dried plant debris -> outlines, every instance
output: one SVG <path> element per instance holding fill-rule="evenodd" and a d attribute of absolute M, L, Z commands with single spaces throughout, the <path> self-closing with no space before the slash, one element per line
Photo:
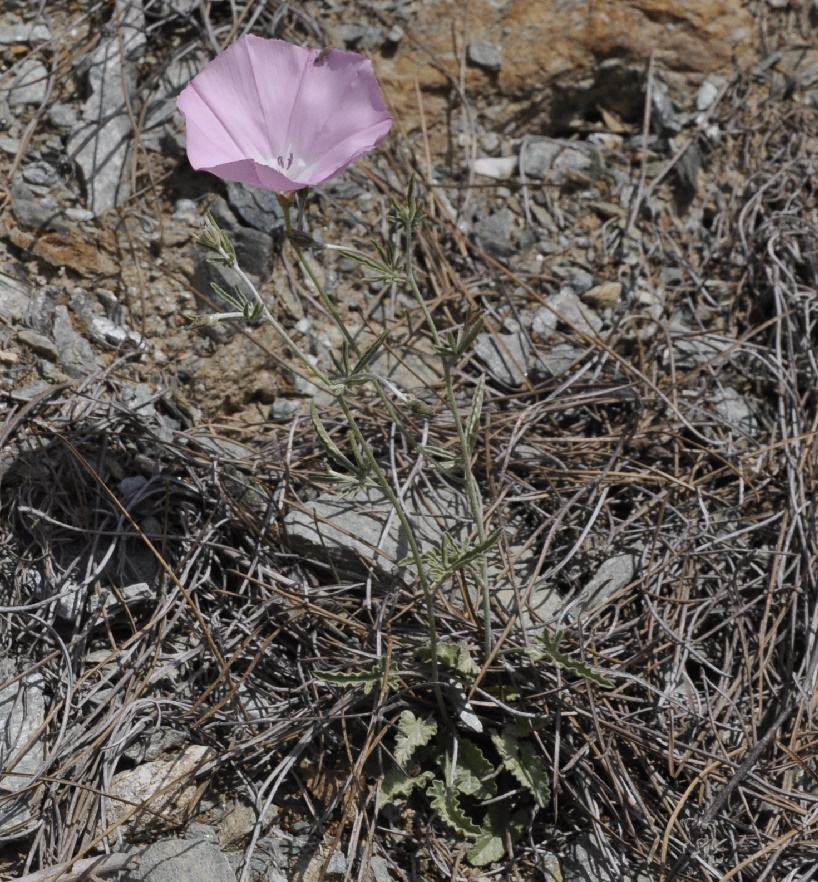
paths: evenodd
<path fill-rule="evenodd" d="M 783 4 L 753 4 L 768 55 L 742 73 L 712 75 L 684 95 L 657 60 L 652 91 L 644 89 L 645 65 L 627 67 L 633 101 L 567 101 L 558 131 L 539 131 L 540 105 L 491 107 L 492 95 L 452 81 L 446 111 L 390 139 L 366 167 L 321 190 L 304 217 L 319 273 L 367 341 L 389 326 L 389 348 L 375 367 L 413 408 L 362 398 L 355 416 L 424 530 L 423 557 L 435 570 L 436 651 L 403 540 L 383 497 L 358 484 L 346 420 L 255 327 L 208 334 L 183 318 L 208 292 L 187 249 L 207 204 L 256 263 L 252 272 L 304 345 L 326 367 L 340 342 L 280 243 L 281 217 L 232 187 L 221 193 L 185 172 L 172 97 L 231 34 L 247 28 L 317 47 L 338 40 L 389 59 L 411 40 L 415 4 L 393 4 L 391 33 L 372 4 L 174 3 L 121 3 L 121 41 L 107 5 L 34 20 L 21 2 L 0 13 L 11 128 L 0 137 L 0 168 L 11 182 L 0 227 L 0 838 L 6 877 L 122 872 L 139 848 L 145 868 L 199 854 L 217 879 L 330 878 L 468 878 L 467 863 L 522 879 L 807 879 L 817 877 L 815 745 L 818 455 L 816 108 L 811 55 L 788 29 L 815 27 Z M 483 658 L 468 509 L 431 344 L 392 275 L 372 279 L 350 257 L 317 250 L 323 240 L 368 249 L 413 171 L 426 215 L 414 252 L 429 305 L 444 328 L 483 325 L 454 371 L 463 415 L 481 390 L 474 460 L 492 530 L 487 546 L 495 653 Z M 461 43 L 463 70 L 500 88 L 513 60 L 475 33 Z M 86 164 L 107 150 L 110 179 Z M 592 95 L 602 96 L 608 62 L 593 77 Z M 650 96 L 648 121 L 630 113 Z M 104 104 L 109 124 L 93 123 Z"/>

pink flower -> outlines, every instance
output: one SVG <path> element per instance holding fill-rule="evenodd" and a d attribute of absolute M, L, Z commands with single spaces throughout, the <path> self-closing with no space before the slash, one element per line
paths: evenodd
<path fill-rule="evenodd" d="M 287 193 L 328 180 L 344 171 L 352 162 L 374 149 L 389 133 L 393 120 L 387 110 L 370 61 L 359 54 L 336 50 L 308 50 L 283 41 L 247 35 L 235 42 L 203 69 L 182 92 L 176 102 L 186 121 L 188 158 L 194 169 L 208 171 L 224 179 L 246 183 L 279 193 Z"/>

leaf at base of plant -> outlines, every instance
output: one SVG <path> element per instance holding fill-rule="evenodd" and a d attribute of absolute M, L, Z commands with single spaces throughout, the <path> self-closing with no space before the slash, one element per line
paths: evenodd
<path fill-rule="evenodd" d="M 497 749 L 505 767 L 523 787 L 531 793 L 540 808 L 546 807 L 551 797 L 549 774 L 542 757 L 537 754 L 532 741 L 518 739 L 517 734 L 510 726 L 506 726 L 501 733 L 492 735 L 492 741 Z"/>

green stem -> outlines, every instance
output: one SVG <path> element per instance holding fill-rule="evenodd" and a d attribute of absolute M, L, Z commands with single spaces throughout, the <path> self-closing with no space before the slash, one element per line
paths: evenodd
<path fill-rule="evenodd" d="M 431 586 L 413 528 L 402 503 L 393 489 L 362 432 L 343 395 L 338 393 L 336 399 L 344 414 L 353 435 L 363 451 L 380 487 L 389 500 L 395 511 L 408 542 L 412 559 L 417 569 L 418 576 L 426 607 L 429 633 L 433 686 L 440 709 L 445 720 L 447 715 L 440 686 L 439 669 L 437 650 L 438 645 L 434 604 L 434 593 Z"/>
<path fill-rule="evenodd" d="M 442 718 L 447 720 L 448 716 L 440 685 L 439 664 L 437 652 L 438 641 L 434 603 L 434 593 L 427 574 L 415 533 L 404 507 L 391 485 L 364 436 L 342 392 L 332 391 L 342 410 L 351 431 L 374 473 L 381 489 L 389 500 L 395 511 L 406 537 L 417 572 L 426 607 L 429 636 L 433 687 Z M 361 355 L 358 347 L 297 242 L 289 238 L 298 259 L 311 279 L 322 302 L 343 334 L 350 348 L 357 355 Z M 401 424 L 399 417 L 381 384 L 376 378 L 372 376 L 371 381 L 380 399 L 396 423 Z M 290 204 L 282 199 L 287 234 L 291 232 Z M 265 307 L 265 315 L 269 321 L 272 317 Z M 284 332 L 284 338 L 290 345 L 294 345 Z"/>
<path fill-rule="evenodd" d="M 350 347 L 357 351 L 352 337 L 345 325 L 340 315 L 332 301 L 326 293 L 325 289 L 297 241 L 289 235 L 292 231 L 291 218 L 291 203 L 285 200 L 279 200 L 284 212 L 285 226 L 286 233 L 299 261 L 304 268 L 317 290 L 322 303 L 328 311 Z"/>
<path fill-rule="evenodd" d="M 234 263 L 232 267 L 240 277 L 254 299 L 261 307 L 265 318 L 293 352 L 305 366 L 324 386 L 327 390 L 332 391 L 333 387 L 329 379 L 318 366 L 306 354 L 290 336 L 284 328 L 275 318 L 251 280 L 238 264 Z"/>
<path fill-rule="evenodd" d="M 444 354 L 442 359 L 448 406 L 453 418 L 458 436 L 458 444 L 471 514 L 477 531 L 478 543 L 483 544 L 486 540 L 486 532 L 482 500 L 472 469 L 470 446 L 456 400 L 452 371 L 453 361 Z M 425 299 L 420 291 L 416 278 L 413 253 L 414 247 L 412 223 L 406 223 L 406 271 L 412 292 L 422 311 L 433 338 L 436 347 L 441 351 L 445 348 Z M 486 658 L 490 657 L 493 643 L 487 557 L 483 553 L 478 579 L 482 602 L 484 649 Z"/>

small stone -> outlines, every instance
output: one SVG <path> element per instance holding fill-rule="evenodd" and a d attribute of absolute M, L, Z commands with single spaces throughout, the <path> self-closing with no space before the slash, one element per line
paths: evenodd
<path fill-rule="evenodd" d="M 500 334 L 482 333 L 478 335 L 475 346 L 475 353 L 484 363 L 488 372 L 497 380 L 507 386 L 519 386 L 525 382 L 529 370 L 530 344 L 527 336 L 520 332 L 512 334 Z"/>
<path fill-rule="evenodd" d="M 482 246 L 489 254 L 499 257 L 507 257 L 514 253 L 515 248 L 511 240 L 515 217 L 512 211 L 508 208 L 503 208 L 486 217 L 481 218 L 474 226 L 474 231 Z"/>
<path fill-rule="evenodd" d="M 85 377 L 103 365 L 88 341 L 74 330 L 66 305 L 57 305 L 54 311 L 53 333 L 55 346 L 58 353 L 58 358 L 63 370 L 69 377 L 76 378 Z"/>
<path fill-rule="evenodd" d="M 640 559 L 634 554 L 622 554 L 610 558 L 601 565 L 594 576 L 584 585 L 578 596 L 567 605 L 565 613 L 569 620 L 575 621 L 581 617 L 584 618 L 608 604 L 613 596 L 624 588 L 634 579 Z"/>
<path fill-rule="evenodd" d="M 180 824 L 192 808 L 200 792 L 195 780 L 196 771 L 207 763 L 212 755 L 211 749 L 203 746 L 191 746 L 179 754 L 174 760 L 149 762 L 114 775 L 107 792 L 109 818 L 116 821 L 130 815 L 130 822 L 136 827 L 144 828 L 161 815 L 170 824 Z M 133 805 L 144 805 L 144 811 L 133 813 Z"/>
<path fill-rule="evenodd" d="M 23 23 L 0 26 L 0 47 L 19 45 L 35 45 L 43 43 L 51 39 L 53 33 L 46 25 Z"/>
<path fill-rule="evenodd" d="M 248 187 L 240 183 L 228 182 L 227 187 L 227 195 L 230 206 L 237 216 L 247 225 L 259 231 L 270 234 L 284 230 L 284 214 L 276 194 L 266 190 Z"/>
<path fill-rule="evenodd" d="M 474 39 L 469 44 L 467 48 L 467 61 L 473 65 L 489 72 L 499 72 L 502 68 L 502 48 L 500 44 L 497 44 L 484 39 Z"/>
<path fill-rule="evenodd" d="M 602 328 L 602 319 L 581 301 L 571 288 L 562 288 L 558 293 L 548 297 L 545 305 L 536 312 L 532 324 L 532 332 L 546 338 L 556 329 L 560 322 L 564 322 L 572 329 L 592 336 Z"/>
<path fill-rule="evenodd" d="M 709 109 L 715 100 L 719 93 L 722 83 L 718 83 L 712 78 L 708 78 L 703 82 L 699 88 L 696 99 L 696 104 L 697 110 L 702 111 Z"/>
<path fill-rule="evenodd" d="M 227 858 L 220 850 L 217 843 L 209 837 L 200 835 L 181 839 L 163 839 L 153 843 L 139 852 L 137 865 L 128 871 L 124 877 L 125 882 L 203 882 L 235 882 L 236 876 Z"/>
<path fill-rule="evenodd" d="M 578 176 L 585 178 L 597 178 L 604 169 L 604 161 L 600 149 L 591 144 L 577 143 L 547 138 L 540 138 L 527 141 L 521 150 L 519 163 L 521 176 L 542 179 L 557 185 L 563 184 Z"/>
<path fill-rule="evenodd" d="M 33 57 L 26 57 L 20 64 L 11 82 L 7 97 L 10 107 L 18 107 L 26 105 L 39 105 L 43 103 L 47 94 L 48 76 L 48 71 L 44 64 Z"/>
<path fill-rule="evenodd" d="M 22 171 L 23 180 L 32 184 L 49 187 L 55 183 L 58 179 L 58 173 L 54 167 L 44 162 L 36 162 L 25 165 Z"/>
<path fill-rule="evenodd" d="M 4 134 L 5 135 L 0 135 L 0 151 L 9 155 L 13 156 L 17 154 L 21 145 L 21 140 L 18 138 L 14 138 Z"/>
<path fill-rule="evenodd" d="M 68 218 L 77 222 L 87 222 L 93 220 L 95 215 L 91 210 L 76 206 L 66 208 L 64 213 Z"/>
<path fill-rule="evenodd" d="M 60 130 L 70 131 L 78 125 L 79 119 L 77 112 L 73 106 L 62 102 L 56 102 L 49 107 L 48 114 L 48 119 L 52 126 Z"/>
<path fill-rule="evenodd" d="M 624 288 L 620 282 L 604 282 L 587 290 L 582 296 L 582 301 L 599 308 L 611 308 L 616 306 L 620 302 Z"/>
<path fill-rule="evenodd" d="M 18 331 L 17 335 L 18 339 L 34 352 L 44 358 L 54 361 L 58 359 L 59 353 L 57 348 L 53 341 L 44 335 L 30 329 L 23 329 Z"/>

